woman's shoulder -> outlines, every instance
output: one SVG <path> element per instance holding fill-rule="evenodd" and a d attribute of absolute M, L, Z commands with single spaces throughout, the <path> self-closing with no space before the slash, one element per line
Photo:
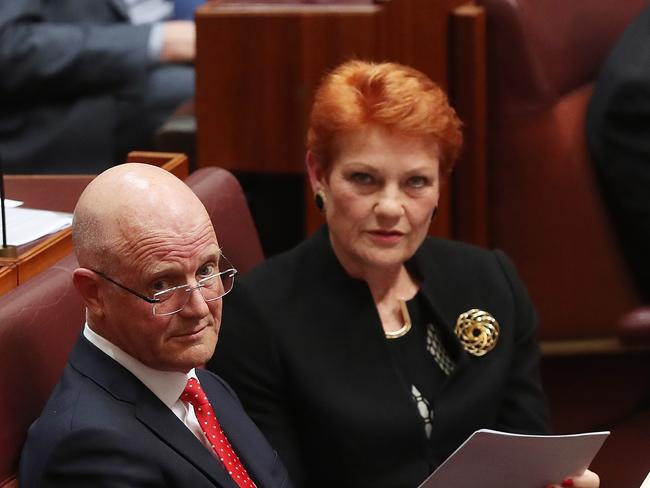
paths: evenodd
<path fill-rule="evenodd" d="M 463 242 L 435 237 L 427 237 L 416 253 L 414 260 L 417 267 L 426 274 L 426 270 L 432 270 L 443 275 L 460 277 L 467 275 L 489 277 L 493 278 L 506 275 L 515 280 L 517 275 L 514 265 L 503 251 L 496 249 L 488 249 Z"/>
<path fill-rule="evenodd" d="M 293 288 L 305 277 L 312 277 L 322 269 L 328 268 L 327 260 L 331 258 L 332 252 L 326 235 L 321 229 L 293 248 L 287 251 L 266 259 L 238 279 L 240 286 L 253 293 L 262 293 L 266 295 L 275 294 L 280 294 L 287 291 L 289 287 Z"/>
<path fill-rule="evenodd" d="M 425 258 L 434 259 L 442 259 L 442 258 L 462 261 L 468 259 L 475 261 L 489 261 L 494 260 L 496 254 L 503 254 L 502 252 L 484 248 L 479 246 L 459 241 L 436 237 L 428 236 L 420 247 L 417 254 Z"/>

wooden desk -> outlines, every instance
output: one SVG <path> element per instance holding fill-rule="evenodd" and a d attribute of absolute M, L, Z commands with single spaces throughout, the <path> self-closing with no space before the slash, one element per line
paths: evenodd
<path fill-rule="evenodd" d="M 186 154 L 176 153 L 150 152 L 141 151 L 133 151 L 128 154 L 127 158 L 127 162 L 134 163 L 142 163 L 156 165 L 164 169 L 173 174 L 181 180 L 185 180 L 189 175 L 189 162 Z"/>
<path fill-rule="evenodd" d="M 0 266 L 0 295 L 14 288 L 18 285 L 17 276 L 17 272 L 16 267 L 12 265 L 13 266 Z"/>
<path fill-rule="evenodd" d="M 24 207 L 72 212 L 79 197 L 94 175 L 8 175 L 4 177 L 7 198 L 25 201 Z M 18 256 L 14 258 L 0 258 L 0 265 L 10 268 L 4 271 L 8 276 L 0 276 L 0 293 L 9 290 L 4 288 L 4 283 L 8 284 L 15 279 L 16 285 L 23 283 L 72 252 L 71 228 L 68 228 L 24 245 L 18 247 Z M 130 152 L 126 161 L 158 165 L 180 178 L 185 179 L 189 174 L 189 164 L 186 155 L 177 153 Z"/>
<path fill-rule="evenodd" d="M 306 130 L 313 92 L 323 74 L 346 59 L 356 57 L 373 60 L 391 60 L 417 67 L 447 90 L 465 123 L 466 144 L 462 163 L 470 174 L 476 174 L 476 165 L 484 165 L 485 104 L 484 15 L 481 8 L 468 4 L 468 0 L 393 0 L 355 5 L 307 5 L 295 4 L 270 5 L 212 2 L 200 7 L 196 14 L 197 38 L 195 114 L 197 119 L 197 161 L 199 166 L 217 165 L 236 171 L 303 173 Z M 449 185 L 444 190 L 434 229 L 436 234 L 447 236 L 474 232 L 473 223 L 450 223 Z M 460 191 L 463 205 L 481 205 L 485 203 L 480 187 L 460 188 L 453 191 Z M 311 190 L 306 187 L 307 230 L 312 231 L 322 220 L 311 201 Z"/>

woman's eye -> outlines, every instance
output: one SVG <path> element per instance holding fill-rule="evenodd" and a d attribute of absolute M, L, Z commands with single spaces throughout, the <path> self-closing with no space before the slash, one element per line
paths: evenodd
<path fill-rule="evenodd" d="M 351 176 L 351 180 L 358 184 L 363 185 L 369 185 L 375 182 L 374 178 L 370 175 L 371 174 L 366 173 L 353 173 Z"/>
<path fill-rule="evenodd" d="M 428 186 L 429 182 L 428 178 L 420 176 L 413 176 L 408 179 L 408 186 L 412 188 L 422 188 L 426 186 Z"/>

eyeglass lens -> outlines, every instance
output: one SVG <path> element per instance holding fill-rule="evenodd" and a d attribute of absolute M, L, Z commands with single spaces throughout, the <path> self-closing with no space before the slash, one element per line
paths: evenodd
<path fill-rule="evenodd" d="M 195 286 L 182 286 L 178 287 L 158 293 L 154 296 L 161 301 L 154 305 L 154 315 L 169 315 L 178 312 L 183 309 L 188 302 L 192 293 L 197 290 L 203 295 L 203 299 L 207 302 L 218 300 L 232 290 L 236 271 L 223 256 L 220 261 L 219 272 L 199 280 Z"/>

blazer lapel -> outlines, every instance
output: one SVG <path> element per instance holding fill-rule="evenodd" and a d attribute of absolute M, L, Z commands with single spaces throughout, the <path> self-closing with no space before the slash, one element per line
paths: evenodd
<path fill-rule="evenodd" d="M 475 362 L 485 360 L 470 355 L 463 347 L 454 331 L 458 316 L 472 308 L 482 308 L 480 297 L 472 295 L 472 291 L 465 286 L 463 280 L 456 279 L 452 273 L 457 272 L 447 263 L 442 263 L 435 260 L 435 253 L 418 251 L 409 265 L 409 269 L 419 272 L 422 279 L 421 289 L 434 315 L 435 324 L 448 351 L 455 361 L 454 369 L 447 379 L 434 407 L 434 427 L 430 442 L 432 446 L 446 445 L 459 434 L 457 419 L 472 414 L 468 411 L 462 412 L 463 409 L 468 409 L 468 389 L 477 384 Z M 457 439 L 461 442 L 465 439 Z"/>
<path fill-rule="evenodd" d="M 237 488 L 231 477 L 225 470 L 219 461 L 169 409 L 156 397 L 150 391 L 146 390 L 140 393 L 136 402 L 136 417 L 151 430 L 157 434 L 160 439 L 185 458 L 214 482 L 216 486 L 222 487 Z"/>
<path fill-rule="evenodd" d="M 159 438 L 191 463 L 217 486 L 224 488 L 238 488 L 219 461 L 172 412 L 168 407 L 164 404 L 132 374 L 85 339 L 82 333 L 70 356 L 70 363 L 75 368 L 121 400 L 134 404 L 136 418 L 156 434 Z"/>
<path fill-rule="evenodd" d="M 445 385 L 452 383 L 452 379 L 463 371 L 469 362 L 469 355 L 463 348 L 454 331 L 459 312 L 459 307 L 457 291 L 452 289 L 444 278 L 445 274 L 436 261 L 424 261 L 428 256 L 423 256 L 418 252 L 409 266 L 409 270 L 420 276 L 421 282 L 421 290 L 434 316 L 436 329 L 440 335 L 444 345 L 449 348 L 448 352 L 455 362 L 454 370 L 449 377 Z M 467 311 L 463 309 L 460 313 Z"/>

